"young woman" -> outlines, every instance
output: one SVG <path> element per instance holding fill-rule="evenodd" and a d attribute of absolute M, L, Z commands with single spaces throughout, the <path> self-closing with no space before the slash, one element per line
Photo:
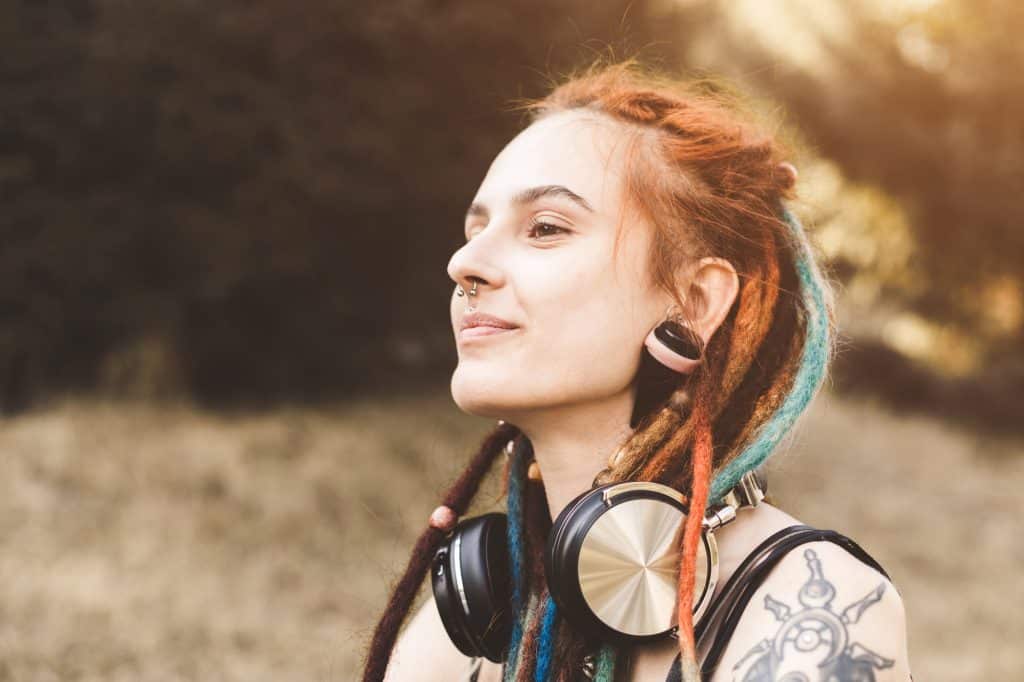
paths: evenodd
<path fill-rule="evenodd" d="M 815 394 L 825 378 L 835 336 L 831 292 L 801 226 L 785 204 L 795 196 L 796 172 L 780 142 L 745 116 L 734 98 L 695 83 L 678 82 L 629 61 L 611 64 L 595 63 L 538 100 L 524 103 L 533 120 L 493 161 L 466 214 L 465 243 L 451 258 L 447 271 L 456 284 L 450 311 L 459 360 L 451 382 L 452 396 L 462 411 L 500 421 L 432 517 L 376 630 L 363 680 L 409 681 L 612 680 L 910 680 L 902 601 L 885 574 L 834 541 L 809 541 L 776 562 L 731 621 L 697 640 L 692 616 L 702 518 L 743 476 L 763 463 Z M 679 534 L 674 636 L 629 644 L 601 641 L 577 631 L 558 610 L 545 582 L 544 551 L 551 525 L 568 503 L 596 485 L 630 481 L 660 482 L 680 492 L 689 509 Z M 433 598 L 423 604 L 395 646 L 398 631 L 433 558 L 496 458 L 504 459 L 514 620 L 502 663 L 466 656 L 449 640 Z M 763 500 L 716 531 L 719 565 L 718 594 L 747 556 L 775 534 L 801 522 Z M 675 367 L 678 379 L 666 389 L 643 384 L 644 349 L 652 330 L 668 322 L 691 337 L 698 356 Z M 713 638 L 719 636 L 713 669 L 700 672 Z"/>

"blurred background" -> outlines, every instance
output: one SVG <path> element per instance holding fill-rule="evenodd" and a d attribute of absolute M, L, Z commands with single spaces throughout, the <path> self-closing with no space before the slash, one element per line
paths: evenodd
<path fill-rule="evenodd" d="M 798 212 L 816 240 L 838 287 L 842 344 L 831 380 L 769 469 L 776 503 L 806 523 L 848 533 L 886 566 L 908 609 L 911 666 L 918 681 L 1024 677 L 1024 617 L 1012 606 L 1024 594 L 1021 486 L 1024 482 L 1024 55 L 1024 5 L 1010 0 L 534 1 L 483 4 L 435 1 L 166 3 L 79 0 L 55 3 L 9 2 L 0 7 L 0 463 L 0 680 L 353 680 L 387 595 L 444 487 L 460 471 L 491 423 L 459 412 L 447 390 L 456 357 L 447 309 L 453 286 L 444 267 L 462 240 L 462 216 L 494 156 L 523 124 L 505 109 L 512 97 L 543 95 L 550 79 L 601 54 L 635 55 L 681 75 L 726 77 L 783 120 L 801 149 Z M 494 475 L 470 513 L 499 508 Z"/>

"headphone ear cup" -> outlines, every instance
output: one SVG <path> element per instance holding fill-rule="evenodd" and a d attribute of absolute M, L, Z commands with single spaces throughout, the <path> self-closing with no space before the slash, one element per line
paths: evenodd
<path fill-rule="evenodd" d="M 626 644 L 657 640 L 675 630 L 680 539 L 687 510 L 678 492 L 667 486 L 654 483 L 627 482 L 604 484 L 584 493 L 568 504 L 556 520 L 548 539 L 545 554 L 545 572 L 550 593 L 560 611 L 576 630 L 603 640 Z M 694 604 L 695 625 L 699 621 L 717 582 L 717 548 L 713 535 L 705 531 L 699 549 Z"/>
<path fill-rule="evenodd" d="M 467 630 L 465 616 L 459 602 L 458 590 L 454 580 L 451 561 L 451 539 L 455 536 L 450 536 L 448 542 L 437 549 L 431 564 L 431 582 L 435 604 L 449 638 L 464 655 L 472 657 L 480 655 L 476 645 Z"/>
<path fill-rule="evenodd" d="M 431 572 L 434 595 L 441 619 L 452 641 L 461 652 L 468 656 L 483 656 L 495 663 L 503 661 L 512 624 L 511 601 L 511 577 L 509 573 L 509 558 L 506 541 L 507 519 L 505 514 L 495 512 L 465 520 L 458 524 L 444 545 L 436 551 Z"/>
<path fill-rule="evenodd" d="M 605 484 L 582 493 L 567 504 L 555 520 L 546 543 L 544 559 L 545 576 L 549 592 L 560 612 L 575 629 L 588 636 L 603 640 L 621 640 L 614 631 L 607 627 L 590 609 L 583 595 L 577 571 L 578 557 L 582 539 L 596 518 L 599 508 L 603 506 L 601 491 L 615 484 Z"/>

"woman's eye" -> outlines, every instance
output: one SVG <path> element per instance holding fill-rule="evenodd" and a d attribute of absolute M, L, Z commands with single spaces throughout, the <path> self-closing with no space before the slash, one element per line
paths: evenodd
<path fill-rule="evenodd" d="M 539 232 L 541 236 L 551 236 L 562 232 L 567 233 L 569 230 L 553 224 L 542 222 L 535 222 L 531 224 L 530 237 Z"/>

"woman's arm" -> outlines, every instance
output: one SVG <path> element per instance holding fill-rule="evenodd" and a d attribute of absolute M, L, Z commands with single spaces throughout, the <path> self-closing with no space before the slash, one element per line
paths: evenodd
<path fill-rule="evenodd" d="M 449 682 L 461 680 L 469 669 L 471 659 L 462 654 L 451 641 L 445 630 L 433 598 L 432 593 L 412 617 L 400 635 L 393 651 L 385 677 L 385 682 Z"/>
<path fill-rule="evenodd" d="M 791 679 L 854 681 L 866 680 L 907 682 L 911 679 L 907 649 L 906 618 L 902 600 L 894 585 L 880 573 L 828 540 L 800 545 L 784 557 L 754 594 L 744 610 L 709 682 Z"/>

